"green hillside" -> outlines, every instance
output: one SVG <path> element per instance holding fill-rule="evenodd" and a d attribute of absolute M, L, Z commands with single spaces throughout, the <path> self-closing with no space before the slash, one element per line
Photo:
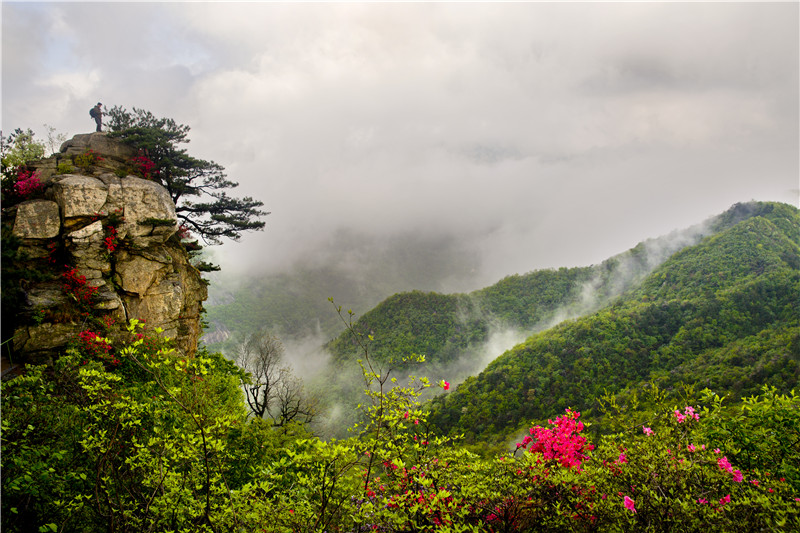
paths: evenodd
<path fill-rule="evenodd" d="M 638 286 L 602 310 L 535 335 L 493 361 L 479 376 L 469 378 L 454 392 L 433 402 L 430 420 L 444 430 L 466 434 L 469 441 L 500 439 L 533 420 L 543 419 L 570 406 L 597 406 L 596 399 L 608 392 L 635 390 L 652 379 L 668 389 L 684 382 L 715 386 L 716 392 L 730 391 L 737 396 L 756 393 L 765 382 L 787 391 L 796 385 L 800 371 L 800 342 L 797 335 L 800 322 L 800 258 L 798 251 L 800 220 L 797 209 L 782 204 L 751 204 L 736 206 L 716 221 L 718 232 L 694 246 L 684 248 L 656 269 Z"/>
<path fill-rule="evenodd" d="M 590 268 L 563 268 L 557 271 L 546 270 L 506 278 L 491 287 L 468 294 L 444 294 L 416 291 L 393 295 L 368 312 L 355 323 L 355 330 L 374 336 L 369 350 L 375 360 L 392 366 L 403 367 L 398 362 L 401 357 L 412 353 L 426 356 L 429 365 L 442 366 L 458 360 L 471 348 L 487 342 L 491 326 L 530 328 L 551 315 L 553 311 L 579 299 L 581 286 L 592 278 L 594 270 Z M 358 353 L 351 335 L 345 332 L 328 345 L 336 363 L 345 363 Z"/>
<path fill-rule="evenodd" d="M 377 242 L 372 238 L 361 235 L 342 234 L 337 236 L 314 255 L 298 261 L 284 271 L 268 273 L 250 272 L 232 276 L 223 272 L 210 276 L 209 299 L 206 305 L 206 320 L 209 326 L 202 340 L 209 349 L 231 354 L 248 335 L 265 328 L 283 340 L 297 340 L 311 337 L 330 339 L 342 332 L 343 325 L 331 308 L 328 298 L 354 309 L 371 309 L 391 294 L 412 289 L 439 290 L 450 283 L 459 286 L 467 283 L 476 264 L 476 258 L 452 240 L 411 236 L 403 236 Z"/>
<path fill-rule="evenodd" d="M 487 341 L 492 328 L 511 328 L 532 333 L 567 317 L 575 317 L 596 311 L 627 290 L 654 290 L 649 286 L 655 283 L 662 288 L 653 297 L 673 299 L 679 295 L 668 296 L 664 291 L 680 289 L 675 283 L 689 283 L 687 290 L 693 291 L 701 283 L 710 291 L 724 282 L 714 270 L 716 262 L 705 264 L 705 256 L 681 261 L 682 268 L 690 270 L 692 274 L 681 274 L 675 265 L 660 274 L 671 278 L 645 278 L 656 266 L 688 244 L 695 244 L 706 234 L 716 234 L 743 221 L 762 216 L 774 223 L 785 239 L 797 214 L 791 207 L 768 203 L 738 204 L 701 227 L 690 228 L 682 233 L 648 241 L 592 267 L 552 269 L 508 276 L 491 286 L 468 294 L 447 294 L 415 292 L 394 294 L 355 321 L 354 330 L 375 338 L 369 347 L 375 360 L 401 369 L 398 359 L 412 353 L 425 355 L 429 367 L 441 367 L 468 356 Z M 748 273 L 778 262 L 791 261 L 792 252 L 785 252 L 783 258 L 768 254 L 746 261 L 751 246 L 746 235 L 732 235 L 733 242 L 725 253 L 738 264 L 719 267 L 738 280 Z M 348 362 L 360 355 L 350 334 L 344 333 L 327 345 L 336 363 Z M 766 261 L 763 266 L 752 261 Z"/>

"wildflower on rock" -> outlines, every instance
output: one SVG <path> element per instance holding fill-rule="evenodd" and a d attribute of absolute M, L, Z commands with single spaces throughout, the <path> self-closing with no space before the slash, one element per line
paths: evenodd
<path fill-rule="evenodd" d="M 17 176 L 17 180 L 13 187 L 16 194 L 23 198 L 27 197 L 33 194 L 41 192 L 44 188 L 44 185 L 39 181 L 40 172 L 32 172 L 20 169 Z"/>

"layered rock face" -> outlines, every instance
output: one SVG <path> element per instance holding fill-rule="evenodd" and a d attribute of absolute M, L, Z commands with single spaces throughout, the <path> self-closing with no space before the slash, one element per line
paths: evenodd
<path fill-rule="evenodd" d="M 13 235 L 19 239 L 19 249 L 25 257 L 49 264 L 54 274 L 50 280 L 26 283 L 19 313 L 34 320 L 20 320 L 13 339 L 14 351 L 28 358 L 52 354 L 73 341 L 84 327 L 80 316 L 66 316 L 52 311 L 67 307 L 82 296 L 69 288 L 69 281 L 91 288 L 91 299 L 83 304 L 92 307 L 92 314 L 109 315 L 118 322 L 134 319 L 145 320 L 150 328 L 163 328 L 163 334 L 176 340 L 177 348 L 189 356 L 195 352 L 201 332 L 200 315 L 208 292 L 199 271 L 191 265 L 186 250 L 176 235 L 178 228 L 175 206 L 165 188 L 154 182 L 124 172 L 136 151 L 102 133 L 77 136 L 62 145 L 60 153 L 33 164 L 46 188 L 44 198 L 25 201 L 9 209 L 3 216 L 13 218 Z M 81 170 L 68 168 L 71 161 L 90 150 L 95 161 Z"/>

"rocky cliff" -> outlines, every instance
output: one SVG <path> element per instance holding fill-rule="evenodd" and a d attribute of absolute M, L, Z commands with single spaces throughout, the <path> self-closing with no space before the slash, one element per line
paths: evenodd
<path fill-rule="evenodd" d="M 200 316 L 208 291 L 199 271 L 192 266 L 187 252 L 179 237 L 175 207 L 166 189 L 157 183 L 137 176 L 132 160 L 137 154 L 132 148 L 102 133 L 77 135 L 63 144 L 59 153 L 29 165 L 42 184 L 35 195 L 3 210 L 4 227 L 11 228 L 11 237 L 3 243 L 12 242 L 23 273 L 19 275 L 17 306 L 13 329 L 13 353 L 24 360 L 37 360 L 57 353 L 87 329 L 87 317 L 100 318 L 107 323 L 123 324 L 130 319 L 144 320 L 150 328 L 163 328 L 163 335 L 176 339 L 177 348 L 188 355 L 195 353 L 201 331 Z"/>

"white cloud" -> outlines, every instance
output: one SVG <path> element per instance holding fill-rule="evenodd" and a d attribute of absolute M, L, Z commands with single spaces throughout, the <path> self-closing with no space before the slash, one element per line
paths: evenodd
<path fill-rule="evenodd" d="M 94 128 L 86 110 L 97 100 L 148 109 L 192 126 L 190 153 L 220 162 L 241 185 L 238 193 L 259 197 L 272 212 L 265 232 L 248 236 L 242 245 L 226 245 L 222 261 L 245 261 L 279 267 L 333 241 L 336 230 L 361 231 L 369 241 L 409 233 L 449 236 L 482 253 L 486 279 L 538 267 L 593 263 L 653 236 L 696 222 L 737 202 L 753 199 L 794 200 L 798 171 L 798 8 L 797 4 L 681 3 L 428 3 L 150 3 L 4 4 L 3 9 L 3 129 L 48 123 L 72 135 Z"/>

